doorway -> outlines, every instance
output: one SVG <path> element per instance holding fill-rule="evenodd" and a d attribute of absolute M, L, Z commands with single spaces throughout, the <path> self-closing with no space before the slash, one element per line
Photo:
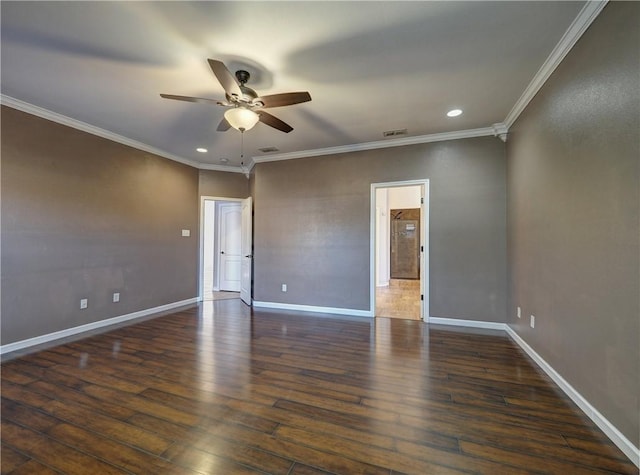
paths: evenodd
<path fill-rule="evenodd" d="M 199 295 L 202 300 L 218 300 L 240 298 L 247 304 L 251 305 L 252 256 L 251 251 L 251 199 L 238 199 L 203 197 L 201 202 L 200 283 Z"/>
<path fill-rule="evenodd" d="M 428 180 L 411 180 L 413 181 L 372 184 L 371 207 L 371 270 L 371 308 L 374 316 L 420 320 L 428 320 L 429 310 L 428 279 Z"/>

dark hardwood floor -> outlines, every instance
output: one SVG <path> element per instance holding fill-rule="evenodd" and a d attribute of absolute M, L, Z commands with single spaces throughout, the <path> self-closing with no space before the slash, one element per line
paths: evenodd
<path fill-rule="evenodd" d="M 638 470 L 503 333 L 430 326 L 417 321 L 385 319 L 369 320 L 251 310 L 237 300 L 222 300 L 13 359 L 2 364 L 2 473 L 21 474 L 194 474 L 272 473 L 277 474 L 426 474 L 611 473 L 638 474 Z"/>

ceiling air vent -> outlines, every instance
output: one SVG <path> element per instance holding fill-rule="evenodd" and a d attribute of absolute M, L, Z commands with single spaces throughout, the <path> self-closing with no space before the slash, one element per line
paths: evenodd
<path fill-rule="evenodd" d="M 399 130 L 384 131 L 383 133 L 383 137 L 391 137 L 407 135 L 407 129 L 397 129 Z"/>
<path fill-rule="evenodd" d="M 268 153 L 275 152 L 279 151 L 279 149 L 273 146 L 269 146 L 271 147 L 267 147 L 259 148 L 259 151 L 263 153 Z"/>

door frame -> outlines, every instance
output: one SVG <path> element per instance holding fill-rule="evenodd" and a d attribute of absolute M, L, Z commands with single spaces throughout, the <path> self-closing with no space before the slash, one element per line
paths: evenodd
<path fill-rule="evenodd" d="M 372 183 L 371 187 L 370 210 L 370 306 L 372 317 L 375 317 L 376 312 L 375 303 L 377 273 L 376 258 L 378 242 L 376 228 L 376 220 L 377 216 L 376 207 L 377 203 L 376 192 L 379 189 L 422 185 L 423 189 L 422 195 L 424 203 L 421 205 L 420 228 L 420 244 L 424 250 L 420 256 L 420 279 L 421 293 L 424 297 L 422 302 L 421 309 L 422 320 L 428 322 L 430 317 L 429 292 L 429 212 L 430 205 L 429 179 L 423 179 L 419 180 L 412 180 L 392 182 Z"/>
<path fill-rule="evenodd" d="M 202 301 L 204 296 L 204 282 L 203 278 L 204 270 L 204 234 L 205 212 L 205 201 L 228 202 L 236 202 L 241 203 L 245 199 L 239 198 L 234 198 L 211 196 L 200 196 L 200 208 L 199 242 L 198 279 L 198 301 Z M 216 243 L 218 240 L 218 236 L 216 236 Z"/>

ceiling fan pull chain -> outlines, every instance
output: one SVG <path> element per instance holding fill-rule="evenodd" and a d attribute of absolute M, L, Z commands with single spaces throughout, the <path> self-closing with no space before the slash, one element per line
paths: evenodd
<path fill-rule="evenodd" d="M 243 165 L 244 157 L 244 130 L 241 130 L 241 162 Z"/>
<path fill-rule="evenodd" d="M 240 161 L 241 168 L 247 179 L 251 178 L 250 177 L 249 169 L 245 166 L 244 161 L 244 131 L 241 131 L 241 163 Z"/>

